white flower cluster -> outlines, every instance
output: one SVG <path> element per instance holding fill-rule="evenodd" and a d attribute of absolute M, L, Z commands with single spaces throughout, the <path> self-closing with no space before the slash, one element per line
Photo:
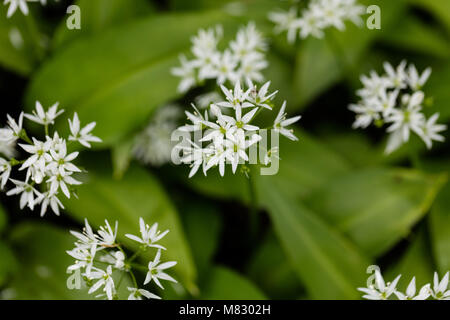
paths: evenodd
<path fill-rule="evenodd" d="M 446 125 L 436 124 L 440 114 L 437 113 L 427 119 L 423 112 L 423 106 L 425 102 L 425 95 L 422 89 L 431 75 L 431 68 L 427 69 L 420 75 L 414 65 L 407 66 L 406 61 L 403 61 L 395 70 L 391 64 L 385 62 L 384 67 L 386 74 L 380 76 L 373 70 L 369 76 L 362 76 L 361 80 L 364 85 L 357 93 L 361 100 L 356 104 L 350 105 L 349 109 L 357 114 L 356 119 L 353 125 L 354 128 L 366 128 L 373 123 L 380 128 L 385 124 L 389 125 L 386 131 L 390 134 L 385 152 L 389 154 L 396 150 L 404 143 L 408 142 L 411 131 L 417 134 L 424 142 L 429 149 L 431 149 L 433 140 L 442 142 L 446 139 L 439 133 L 447 129 Z"/>
<path fill-rule="evenodd" d="M 272 100 L 277 92 L 269 93 L 270 82 L 265 83 L 259 90 L 252 82 L 248 83 L 249 88 L 245 92 L 241 87 L 240 82 L 237 82 L 233 90 L 222 85 L 221 88 L 226 97 L 226 101 L 211 104 L 209 108 L 214 118 L 210 120 L 206 110 L 203 116 L 193 104 L 195 113 L 186 112 L 187 118 L 193 123 L 177 128 L 182 132 L 198 134 L 202 137 L 197 143 L 187 139 L 189 145 L 179 145 L 175 148 L 181 149 L 183 154 L 180 162 L 193 166 L 188 177 L 192 177 L 201 166 L 204 174 L 212 167 L 219 166 L 220 176 L 224 176 L 226 163 L 231 163 L 233 174 L 239 165 L 250 161 L 246 150 L 263 138 L 258 134 L 260 128 L 252 123 L 260 111 L 264 109 L 272 110 Z M 299 120 L 300 116 L 286 119 L 286 102 L 284 102 L 272 126 L 265 129 L 271 129 L 275 132 L 283 135 L 292 140 L 297 140 L 292 129 L 286 128 Z M 276 148 L 267 151 L 263 164 L 268 165 L 277 152 Z M 245 109 L 251 110 L 244 114 Z M 231 109 L 232 115 L 227 115 Z"/>
<path fill-rule="evenodd" d="M 393 294 L 400 300 L 426 300 L 430 298 L 437 300 L 450 300 L 450 289 L 448 288 L 449 280 L 449 273 L 448 271 L 440 281 L 437 272 L 435 272 L 433 282 L 433 287 L 429 284 L 424 285 L 417 293 L 416 286 L 416 282 L 415 277 L 413 277 L 407 288 L 405 293 L 399 292 L 397 289 L 397 285 L 402 275 L 397 276 L 392 282 L 386 284 L 379 269 L 375 269 L 375 285 L 369 285 L 368 288 L 358 288 L 358 290 L 364 293 L 363 299 L 374 300 L 388 300 Z"/>
<path fill-rule="evenodd" d="M 324 35 L 324 30 L 328 28 L 333 27 L 341 31 L 345 30 L 345 21 L 351 21 L 357 25 L 362 25 L 362 20 L 361 15 L 365 14 L 365 7 L 358 4 L 356 0 L 311 0 L 306 8 L 302 10 L 301 16 L 298 16 L 298 7 L 291 7 L 289 11 L 285 12 L 281 11 L 269 13 L 269 18 L 275 25 L 275 32 L 280 33 L 286 31 L 288 40 L 291 43 L 295 42 L 298 34 L 303 39 L 312 36 L 321 39 Z"/>
<path fill-rule="evenodd" d="M 142 132 L 136 137 L 133 148 L 133 153 L 135 158 L 146 164 L 157 166 L 163 165 L 171 160 L 171 154 L 174 144 L 171 139 L 172 132 L 177 128 L 177 121 L 180 117 L 181 113 L 181 108 L 176 105 L 166 105 L 157 110 L 157 111 L 150 122 Z"/>
<path fill-rule="evenodd" d="M 96 296 L 98 298 L 105 298 L 109 300 L 118 299 L 117 291 L 121 283 L 120 279 L 116 286 L 115 273 L 122 275 L 128 273 L 133 281 L 133 287 L 128 287 L 129 295 L 127 300 L 160 299 L 157 295 L 139 287 L 132 269 L 146 269 L 147 273 L 143 284 L 146 285 L 152 281 L 162 289 L 164 289 L 160 280 L 178 282 L 167 274 L 166 270 L 177 264 L 174 261 L 161 263 L 161 250 L 167 250 L 157 243 L 170 231 L 159 232 L 157 222 L 150 227 L 140 217 L 140 236 L 126 234 L 125 236 L 134 241 L 140 243 L 140 248 L 135 254 L 128 258 L 122 245 L 117 242 L 118 223 L 116 223 L 113 229 L 106 219 L 105 221 L 106 225 L 101 227 L 96 234 L 93 230 L 86 219 L 85 226 L 82 232 L 71 231 L 71 234 L 76 237 L 75 248 L 66 252 L 75 259 L 75 263 L 67 268 L 69 272 L 80 271 L 86 285 L 89 289 L 88 293 L 92 294 L 102 288 L 103 293 Z M 157 252 L 153 260 L 148 263 L 148 266 L 141 266 L 136 260 L 140 255 L 148 251 L 149 248 L 156 248 Z"/>
<path fill-rule="evenodd" d="M 231 41 L 228 48 L 222 52 L 217 48 L 222 36 L 223 31 L 221 26 L 205 30 L 200 30 L 196 36 L 192 38 L 192 46 L 191 50 L 194 56 L 193 60 L 189 60 L 184 56 L 180 56 L 181 66 L 172 69 L 172 74 L 182 78 L 177 91 L 184 93 L 197 85 L 203 84 L 206 80 L 215 79 L 218 84 L 223 84 L 227 81 L 233 84 L 238 81 L 245 81 L 249 80 L 261 83 L 264 79 L 260 71 L 267 67 L 268 63 L 265 59 L 264 51 L 267 51 L 267 46 L 261 34 L 256 28 L 254 23 L 249 23 L 248 26 L 241 28 L 237 34 L 235 40 Z"/>
<path fill-rule="evenodd" d="M 0 152 L 6 159 L 0 156 L 0 188 L 4 188 L 9 180 L 16 186 L 8 191 L 7 196 L 20 195 L 20 208 L 22 209 L 26 206 L 33 211 L 36 205 L 41 205 L 41 217 L 45 214 L 49 206 L 56 215 L 60 213 L 59 209 L 64 208 L 58 197 L 61 191 L 67 198 L 71 197 L 73 186 L 82 184 L 72 176 L 82 171 L 72 163 L 78 156 L 78 152 L 68 152 L 68 142 L 55 131 L 52 136 L 49 132 L 49 126 L 54 124 L 56 118 L 62 114 L 65 110 L 58 110 L 58 102 L 45 111 L 40 102 L 36 102 L 36 109 L 30 114 L 21 113 L 17 122 L 8 115 L 7 127 L 0 129 Z M 69 142 L 77 142 L 90 149 L 90 142 L 101 142 L 101 140 L 90 133 L 96 125 L 94 121 L 81 129 L 78 114 L 75 113 L 72 122 L 69 118 L 69 124 L 71 133 L 68 138 Z M 29 138 L 23 126 L 24 117 L 45 127 L 45 139 L 42 141 L 34 137 Z M 20 165 L 18 171 L 25 171 L 25 180 L 10 179 L 12 168 Z M 19 140 L 26 142 L 18 144 L 28 156 L 25 160 L 18 160 L 13 157 L 17 155 L 16 145 Z"/>
<path fill-rule="evenodd" d="M 7 13 L 7 18 L 9 18 L 19 9 L 24 15 L 28 15 L 29 11 L 28 7 L 27 2 L 39 2 L 43 5 L 46 5 L 47 0 L 4 0 L 4 5 L 8 5 L 9 4 L 8 12 Z"/>

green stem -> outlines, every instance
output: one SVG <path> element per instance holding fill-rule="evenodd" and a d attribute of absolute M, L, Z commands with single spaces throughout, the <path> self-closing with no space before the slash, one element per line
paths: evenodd
<path fill-rule="evenodd" d="M 350 77 L 351 74 L 353 74 L 353 69 L 354 69 L 352 64 L 349 60 L 344 50 L 337 39 L 336 38 L 332 30 L 326 34 L 326 39 L 337 60 L 340 64 L 343 71 L 346 77 Z"/>
<path fill-rule="evenodd" d="M 422 168 L 420 157 L 417 151 L 410 147 L 409 150 L 409 155 L 410 163 L 412 167 L 418 170 L 421 170 Z"/>

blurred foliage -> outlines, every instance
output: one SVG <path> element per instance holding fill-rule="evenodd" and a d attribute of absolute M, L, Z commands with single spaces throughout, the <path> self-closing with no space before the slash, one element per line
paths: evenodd
<path fill-rule="evenodd" d="M 97 121 L 96 133 L 105 142 L 83 159 L 88 172 L 79 191 L 79 199 L 66 200 L 64 217 L 35 220 L 19 212 L 16 204 L 3 197 L 0 212 L 0 288 L 7 289 L 8 297 L 27 299 L 91 299 L 84 291 L 68 290 L 66 269 L 72 259 L 65 253 L 74 242 L 68 230 L 81 227 L 85 217 L 97 228 L 106 219 L 119 222 L 121 234 L 137 232 L 139 216 L 171 232 L 163 241 L 169 259 L 178 261 L 174 274 L 182 286 L 168 288 L 165 298 L 246 299 L 358 299 L 356 288 L 365 285 L 367 266 L 378 263 L 386 271 L 389 281 L 401 272 L 406 285 L 414 274 L 420 284 L 430 281 L 434 270 L 445 272 L 450 269 L 450 185 L 446 182 L 450 167 L 448 141 L 428 153 L 422 143 L 414 140 L 390 156 L 383 155 L 385 140 L 376 133 L 351 130 L 352 115 L 346 106 L 355 100 L 354 92 L 359 86 L 359 76 L 373 69 L 380 70 L 385 59 L 393 63 L 406 59 L 421 68 L 432 65 L 433 73 L 424 91 L 434 102 L 428 113 L 440 112 L 442 121 L 450 122 L 450 2 L 446 0 L 361 0 L 365 5 L 378 4 L 382 12 L 382 30 L 374 30 L 348 25 L 345 32 L 329 31 L 323 40 L 310 38 L 293 45 L 288 44 L 284 35 L 275 35 L 266 13 L 277 8 L 288 9 L 288 1 L 258 0 L 226 1 L 202 0 L 77 0 L 82 12 L 82 30 L 66 29 L 66 9 L 73 1 L 49 2 L 48 7 L 33 6 L 28 17 L 17 14 L 6 20 L 6 6 L 0 5 L 0 82 L 8 96 L 20 95 L 23 105 L 7 106 L 5 112 L 18 113 L 24 104 L 27 111 L 33 108 L 36 99 L 49 106 L 58 100 L 69 116 L 76 111 L 84 123 Z M 261 176 L 254 171 L 258 212 L 252 217 L 249 208 L 251 198 L 246 177 L 242 175 L 220 177 L 214 172 L 187 180 L 188 169 L 168 165 L 161 168 L 144 168 L 131 160 L 131 144 L 133 137 L 151 117 L 156 107 L 176 100 L 188 108 L 191 101 L 180 96 L 176 90 L 179 81 L 169 70 L 178 64 L 178 56 L 189 51 L 191 38 L 199 29 L 223 24 L 226 38 L 231 38 L 237 29 L 252 19 L 266 36 L 270 44 L 269 68 L 263 73 L 279 91 L 277 103 L 287 99 L 289 113 L 301 112 L 304 116 L 297 131 L 300 143 L 281 141 L 280 172 L 274 176 Z M 411 151 L 419 151 L 424 166 L 412 168 L 409 158 Z M 8 88 L 10 77 L 25 79 L 24 87 Z M 119 238 L 131 251 L 137 248 L 125 238 Z M 10 37 L 21 34 L 21 40 L 14 46 Z M 57 124 L 60 132 L 64 132 L 66 121 Z M 254 235 L 252 218 L 258 221 Z"/>

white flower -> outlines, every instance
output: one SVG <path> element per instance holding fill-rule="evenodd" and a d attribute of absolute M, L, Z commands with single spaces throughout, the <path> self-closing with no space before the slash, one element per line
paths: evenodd
<path fill-rule="evenodd" d="M 411 281 L 406 290 L 406 294 L 396 291 L 394 292 L 396 296 L 397 296 L 399 300 L 426 300 L 430 295 L 430 285 L 428 284 L 424 285 L 420 290 L 420 291 L 416 297 L 416 288 L 415 277 L 413 277 Z"/>
<path fill-rule="evenodd" d="M 429 150 L 430 149 L 432 148 L 432 141 L 436 141 L 443 142 L 445 141 L 445 138 L 441 135 L 439 133 L 446 130 L 448 126 L 440 124 L 436 124 L 436 120 L 437 121 L 439 117 L 439 113 L 436 113 L 427 120 L 422 127 L 420 132 L 418 134 L 422 139 L 425 143 Z"/>
<path fill-rule="evenodd" d="M 115 285 L 114 281 L 112 277 L 112 267 L 108 266 L 106 271 L 96 268 L 91 272 L 90 277 L 90 278 L 94 280 L 98 280 L 90 289 L 87 293 L 91 294 L 96 291 L 102 287 L 104 287 L 102 291 L 106 293 L 106 295 L 109 300 L 113 300 L 113 298 L 116 292 L 115 291 Z"/>
<path fill-rule="evenodd" d="M 366 294 L 362 297 L 369 300 L 386 300 L 396 291 L 396 287 L 401 275 L 398 276 L 393 282 L 386 285 L 384 280 L 379 270 L 375 270 L 375 278 L 376 286 L 369 286 L 369 288 L 358 288 L 358 290 Z"/>
<path fill-rule="evenodd" d="M 67 146 L 64 140 L 57 148 L 54 147 L 49 149 L 52 159 L 46 168 L 51 171 L 55 174 L 60 173 L 58 174 L 64 175 L 67 173 L 78 172 L 82 171 L 71 162 L 77 158 L 80 152 L 74 152 L 67 155 Z M 50 139 L 48 141 L 51 145 L 54 141 Z"/>
<path fill-rule="evenodd" d="M 182 79 L 178 87 L 178 92 L 184 93 L 196 85 L 197 81 L 196 68 L 196 64 L 192 61 L 188 61 L 184 55 L 180 56 L 181 67 L 172 68 L 171 73 L 176 76 L 181 77 Z"/>
<path fill-rule="evenodd" d="M 55 195 L 60 188 L 61 190 L 67 198 L 70 198 L 71 193 L 69 189 L 68 185 L 81 185 L 82 183 L 71 176 L 72 172 L 65 172 L 63 174 L 59 172 L 49 178 L 47 181 L 50 185 L 50 193 Z"/>
<path fill-rule="evenodd" d="M 58 110 L 59 103 L 56 103 L 49 108 L 48 111 L 44 111 L 43 107 L 39 101 L 37 101 L 36 104 L 36 110 L 33 110 L 32 114 L 25 114 L 24 116 L 30 120 L 34 122 L 45 126 L 52 125 L 53 125 L 56 118 L 64 112 L 64 110 Z"/>
<path fill-rule="evenodd" d="M 323 29 L 325 25 L 322 20 L 321 22 L 321 17 L 317 14 L 316 10 L 308 10 L 304 11 L 303 15 L 296 21 L 296 25 L 300 28 L 300 38 L 304 39 L 311 36 L 318 38 L 323 38 L 324 34 Z"/>
<path fill-rule="evenodd" d="M 96 255 L 97 249 L 96 245 L 92 245 L 92 246 L 88 248 L 82 247 L 77 247 L 69 251 L 65 252 L 76 260 L 74 264 L 68 267 L 68 271 L 72 271 L 81 269 L 85 269 L 85 274 L 89 277 L 91 273 L 93 267 L 94 261 Z"/>
<path fill-rule="evenodd" d="M 87 219 L 85 219 L 85 225 L 83 229 L 82 233 L 75 231 L 70 231 L 70 233 L 78 239 L 76 243 L 77 248 L 78 247 L 85 248 L 90 248 L 95 245 L 96 246 L 98 241 L 98 237 L 93 231 L 90 225 L 89 224 Z"/>
<path fill-rule="evenodd" d="M 387 74 L 387 78 L 390 82 L 392 86 L 399 89 L 403 89 L 406 87 L 407 75 L 406 71 L 405 69 L 407 65 L 407 61 L 402 61 L 400 65 L 395 70 L 390 63 L 386 62 L 384 64 L 384 68 Z"/>
<path fill-rule="evenodd" d="M 123 252 L 121 251 L 117 251 L 113 253 L 107 253 L 98 259 L 102 262 L 108 263 L 112 265 L 117 269 L 120 270 L 124 269 L 125 265 L 125 256 Z"/>
<path fill-rule="evenodd" d="M 77 114 L 75 111 L 73 121 L 69 119 L 69 123 L 71 134 L 69 137 L 69 141 L 76 141 L 88 148 L 92 148 L 90 142 L 103 142 L 100 138 L 92 135 L 91 132 L 96 126 L 96 122 L 92 122 L 90 123 L 80 130 L 80 122 Z"/>
<path fill-rule="evenodd" d="M 291 43 L 295 42 L 297 33 L 300 27 L 298 23 L 297 9 L 292 6 L 288 12 L 273 12 L 269 13 L 269 18 L 275 25 L 275 32 L 280 33 L 287 30 L 287 37 L 289 42 Z"/>
<path fill-rule="evenodd" d="M 115 245 L 117 233 L 118 223 L 118 221 L 116 221 L 114 231 L 111 227 L 108 221 L 106 219 L 105 221 L 106 225 L 105 226 L 101 226 L 98 232 L 99 238 L 98 236 L 99 241 L 99 245 L 105 247 L 111 247 Z"/>
<path fill-rule="evenodd" d="M 177 146 L 177 148 L 183 150 L 185 156 L 181 160 L 181 162 L 187 164 L 191 165 L 191 170 L 189 174 L 189 178 L 195 175 L 199 168 L 203 165 L 203 171 L 206 176 L 206 171 L 205 161 L 207 157 L 214 153 L 214 150 L 207 148 L 202 148 L 190 140 L 188 140 L 189 146 Z"/>
<path fill-rule="evenodd" d="M 10 176 L 11 170 L 11 166 L 10 162 L 0 157 L 0 188 L 3 189 L 7 182 Z"/>
<path fill-rule="evenodd" d="M 41 204 L 41 211 L 40 215 L 42 218 L 45 214 L 49 205 L 53 212 L 58 216 L 60 215 L 60 208 L 64 209 L 64 207 L 60 200 L 57 198 L 57 194 L 50 194 L 50 192 L 47 192 L 43 193 L 43 198 Z"/>
<path fill-rule="evenodd" d="M 227 80 L 233 83 L 238 80 L 238 75 L 236 69 L 238 65 L 239 61 L 236 56 L 233 55 L 230 50 L 225 50 L 225 52 L 215 58 L 213 62 L 216 72 L 217 84 L 224 84 Z"/>
<path fill-rule="evenodd" d="M 286 115 L 285 111 L 286 105 L 286 101 L 285 101 L 282 106 L 274 122 L 273 129 L 293 141 L 297 141 L 298 139 L 293 133 L 293 129 L 287 129 L 286 127 L 300 120 L 302 116 L 297 116 L 292 118 L 286 119 Z"/>
<path fill-rule="evenodd" d="M 271 82 L 270 81 L 266 82 L 258 91 L 257 85 L 255 85 L 250 81 L 248 81 L 248 85 L 251 90 L 250 91 L 248 97 L 249 97 L 249 101 L 256 106 L 259 106 L 267 109 L 272 110 L 272 107 L 268 104 L 275 96 L 278 92 L 278 90 L 272 93 L 268 94 L 268 90 Z"/>
<path fill-rule="evenodd" d="M 251 88 L 244 92 L 242 89 L 239 81 L 237 81 L 235 85 L 234 90 L 226 88 L 225 86 L 221 85 L 221 89 L 225 95 L 227 100 L 226 102 L 221 102 L 217 103 L 217 106 L 236 109 L 238 108 L 242 109 L 243 108 L 253 107 L 253 104 L 247 101 Z"/>
<path fill-rule="evenodd" d="M 15 12 L 18 8 L 21 10 L 24 15 L 28 15 L 29 10 L 27 4 L 27 0 L 4 0 L 4 5 L 7 5 L 9 2 L 9 6 L 7 14 L 7 18 L 10 18 Z"/>
<path fill-rule="evenodd" d="M 168 230 L 161 232 L 158 229 L 158 223 L 154 223 L 151 227 L 145 223 L 144 219 L 141 217 L 139 221 L 140 227 L 141 238 L 137 236 L 130 234 L 125 235 L 130 239 L 136 241 L 148 247 L 153 247 L 165 250 L 166 249 L 162 246 L 155 243 L 159 241 L 170 231 Z"/>
<path fill-rule="evenodd" d="M 160 297 L 146 290 L 132 287 L 128 287 L 128 291 L 130 291 L 130 295 L 128 296 L 128 300 L 143 300 L 143 296 L 144 297 L 148 299 L 161 299 Z"/>
<path fill-rule="evenodd" d="M 364 88 L 357 91 L 357 94 L 364 98 L 375 97 L 379 96 L 383 92 L 391 85 L 389 80 L 385 77 L 379 75 L 374 71 L 370 71 L 370 77 L 365 76 L 367 75 L 362 75 L 360 79 L 364 86 Z"/>
<path fill-rule="evenodd" d="M 148 267 L 149 271 L 147 273 L 144 283 L 144 285 L 147 284 L 153 280 L 160 288 L 164 289 L 159 280 L 159 279 L 164 280 L 170 281 L 176 283 L 177 281 L 163 271 L 176 265 L 178 263 L 174 261 L 160 263 L 161 251 L 162 250 L 158 250 L 154 260 L 148 263 Z"/>
<path fill-rule="evenodd" d="M 428 80 L 432 72 L 432 69 L 430 68 L 425 69 L 421 76 L 414 65 L 410 65 L 409 69 L 408 70 L 408 74 L 407 81 L 410 87 L 414 90 L 421 90 L 422 88 Z"/>
<path fill-rule="evenodd" d="M 355 122 L 353 124 L 353 129 L 360 128 L 366 128 L 374 122 L 378 121 L 381 117 L 380 113 L 381 109 L 375 104 L 365 105 L 361 105 L 353 104 L 349 106 L 349 109 L 357 114 Z"/>
<path fill-rule="evenodd" d="M 407 142 L 409 139 L 411 130 L 419 135 L 423 126 L 425 119 L 423 113 L 421 113 L 419 108 L 406 108 L 408 109 L 401 110 L 395 109 L 390 116 L 386 118 L 386 123 L 393 123 L 387 128 L 387 132 L 401 131 L 402 133 L 403 142 Z"/>
<path fill-rule="evenodd" d="M 194 114 L 191 113 L 187 111 L 185 111 L 185 113 L 187 117 L 192 123 L 191 125 L 186 125 L 179 128 L 177 130 L 184 132 L 191 132 L 201 130 L 204 126 L 205 122 L 208 121 L 208 115 L 206 111 L 204 116 L 202 116 L 202 115 L 195 106 L 195 105 L 191 104 L 194 110 Z"/>
<path fill-rule="evenodd" d="M 246 150 L 252 145 L 258 142 L 261 138 L 259 135 L 255 134 L 252 135 L 251 139 L 247 140 L 244 132 L 242 129 L 238 129 L 234 132 L 227 133 L 226 139 L 224 143 L 227 150 L 226 155 L 228 160 L 231 161 L 233 174 L 235 173 L 238 165 L 241 159 L 244 161 L 248 161 L 249 159 L 247 155 Z"/>
<path fill-rule="evenodd" d="M 446 273 L 443 278 L 439 282 L 439 277 L 437 273 L 437 272 L 434 273 L 433 286 L 433 291 L 432 289 L 430 293 L 431 293 L 432 297 L 438 300 L 450 300 L 450 290 L 448 289 L 449 279 L 449 272 Z"/>
<path fill-rule="evenodd" d="M 33 138 L 33 145 L 29 145 L 19 144 L 24 150 L 32 155 L 24 162 L 20 168 L 22 170 L 29 168 L 27 176 L 32 176 L 33 181 L 34 181 L 38 184 L 42 183 L 45 176 L 45 172 L 47 164 L 52 161 L 52 157 L 49 153 L 50 149 L 50 145 L 49 142 L 43 142 Z"/>
<path fill-rule="evenodd" d="M 23 209 L 26 205 L 32 210 L 34 210 L 34 206 L 40 203 L 42 199 L 43 195 L 38 191 L 31 185 L 26 182 L 18 181 L 19 180 L 10 179 L 15 185 L 15 187 L 7 192 L 7 196 L 16 195 L 21 194 L 20 201 L 20 208 Z"/>
<path fill-rule="evenodd" d="M 20 137 L 21 131 L 22 133 L 23 121 L 24 114 L 22 111 L 19 116 L 19 119 L 17 123 L 8 113 L 7 116 L 7 123 L 13 134 L 16 140 Z"/>

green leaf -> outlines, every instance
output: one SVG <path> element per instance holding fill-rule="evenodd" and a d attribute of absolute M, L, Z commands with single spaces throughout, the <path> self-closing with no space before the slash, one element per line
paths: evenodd
<path fill-rule="evenodd" d="M 249 280 L 228 268 L 216 266 L 217 267 L 212 268 L 208 281 L 202 291 L 201 299 L 212 300 L 262 300 L 266 299 L 263 293 L 252 283 Z"/>
<path fill-rule="evenodd" d="M 360 170 L 331 181 L 311 196 L 306 203 L 332 225 L 345 234 L 369 256 L 376 257 L 387 251 L 401 239 L 409 234 L 411 229 L 428 211 L 442 185 L 446 180 L 446 176 L 440 175 L 426 175 L 419 172 L 396 169 L 371 168 Z"/>
<path fill-rule="evenodd" d="M 258 199 L 268 211 L 277 234 L 297 274 L 309 293 L 312 299 L 354 299 L 359 297 L 356 288 L 364 284 L 365 278 L 364 272 L 370 263 L 358 250 L 355 246 L 318 216 L 301 204 L 294 198 L 290 197 L 286 189 L 274 179 L 266 176 L 256 176 L 257 180 Z"/>
<path fill-rule="evenodd" d="M 80 7 L 81 13 L 81 21 L 82 25 L 81 29 L 69 30 L 66 25 L 66 19 L 63 20 L 54 37 L 53 42 L 53 47 L 59 47 L 77 39 L 83 36 L 90 36 L 116 26 L 147 15 L 154 11 L 153 7 L 149 1 L 143 0 L 134 0 L 132 6 L 128 0 L 79 0 L 74 4 Z M 66 18 L 70 17 L 67 14 Z"/>
<path fill-rule="evenodd" d="M 391 32 L 387 33 L 383 36 L 382 41 L 394 47 L 401 49 L 430 55 L 439 58 L 447 59 L 450 55 L 450 45 L 446 34 L 441 34 L 439 29 L 431 27 L 418 19 L 413 17 L 406 17 L 399 23 L 397 28 L 393 28 Z"/>
<path fill-rule="evenodd" d="M 213 260 L 214 255 L 219 244 L 220 237 L 222 226 L 222 222 L 219 213 L 215 207 L 207 204 L 196 202 L 189 203 L 183 202 L 182 206 L 183 208 L 183 219 L 186 232 L 186 236 L 192 248 L 192 253 L 198 269 L 199 276 L 206 272 Z"/>
<path fill-rule="evenodd" d="M 212 26 L 227 19 L 219 12 L 207 12 L 191 14 L 168 14 L 139 20 L 72 43 L 64 49 L 57 52 L 36 74 L 28 90 L 26 99 L 28 108 L 33 108 L 36 99 L 48 106 L 58 100 L 68 115 L 77 110 L 83 123 L 96 121 L 97 125 L 95 133 L 105 141 L 98 147 L 107 147 L 121 140 L 142 125 L 156 107 L 170 100 L 178 97 L 177 90 L 179 79 L 171 74 L 171 68 L 179 65 L 178 56 L 190 48 L 190 37 L 196 33 L 199 28 Z M 57 127 L 60 133 L 67 132 L 67 123 L 65 119 Z M 229 26 L 224 24 L 225 31 Z"/>
<path fill-rule="evenodd" d="M 168 196 L 155 178 L 148 172 L 135 165 L 130 168 L 120 181 L 113 179 L 111 171 L 99 168 L 95 170 L 89 170 L 88 179 L 78 190 L 78 199 L 72 199 L 66 202 L 68 212 L 81 222 L 86 218 L 92 226 L 97 227 L 104 224 L 105 219 L 112 223 L 117 220 L 119 224 L 118 240 L 135 249 L 139 246 L 136 243 L 123 236 L 128 233 L 139 235 L 139 217 L 143 218 L 147 224 L 159 223 L 159 229 L 163 231 L 169 229 L 169 233 L 160 243 L 168 249 L 163 254 L 163 258 L 178 262 L 174 269 L 183 285 L 189 290 L 195 290 L 196 271 L 188 244 L 185 237 L 178 215 Z"/>
<path fill-rule="evenodd" d="M 4 285 L 11 275 L 13 275 L 16 271 L 17 263 L 13 253 L 10 247 L 5 243 L 1 241 L 0 242 L 0 288 Z"/>
<path fill-rule="evenodd" d="M 429 227 L 432 241 L 432 245 L 433 251 L 438 267 L 441 272 L 447 272 L 450 268 L 450 184 L 447 184 L 440 194 L 434 205 L 430 215 L 430 223 Z"/>
<path fill-rule="evenodd" d="M 252 257 L 246 273 L 253 282 L 258 284 L 263 291 L 268 294 L 271 299 L 289 299 L 293 297 L 299 296 L 304 293 L 304 289 L 298 280 L 296 274 L 272 229 L 260 247 L 256 249 Z"/>
<path fill-rule="evenodd" d="M 86 289 L 76 290 L 69 290 L 67 286 L 67 280 L 70 275 L 66 273 L 67 267 L 73 263 L 73 259 L 65 252 L 73 247 L 73 238 L 68 231 L 64 231 L 43 223 L 26 223 L 17 226 L 12 232 L 10 241 L 17 256 L 18 264 L 15 276 L 9 286 L 17 293 L 16 299 L 33 299 L 37 300 L 46 299 L 52 300 L 93 299 L 93 296 L 89 296 Z"/>

